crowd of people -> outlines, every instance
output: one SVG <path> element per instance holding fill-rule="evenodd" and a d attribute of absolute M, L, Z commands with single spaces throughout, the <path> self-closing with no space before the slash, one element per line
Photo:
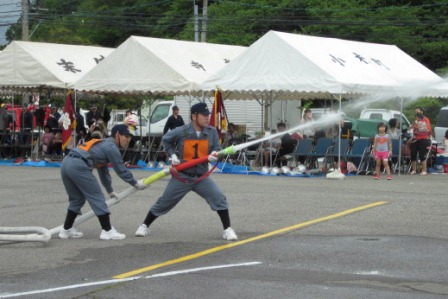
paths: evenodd
<path fill-rule="evenodd" d="M 399 126 L 399 119 L 393 118 L 386 122 L 379 123 L 377 128 L 378 132 L 372 139 L 371 156 L 374 161 L 374 179 L 380 179 L 380 170 L 386 172 L 388 181 L 392 179 L 390 164 L 390 160 L 398 158 L 392 158 L 392 139 L 402 140 L 401 146 L 401 154 L 409 158 L 411 175 L 419 174 L 423 176 L 428 175 L 428 159 L 431 158 L 431 151 L 434 151 L 432 144 L 431 124 L 422 107 L 415 108 L 415 118 L 409 129 L 403 131 Z M 302 139 L 310 139 L 315 143 L 320 137 L 325 137 L 334 139 L 338 138 L 339 130 L 338 125 L 330 126 L 323 128 L 313 125 L 306 125 L 314 121 L 311 109 L 305 109 L 300 124 L 302 128 L 291 134 L 285 134 L 264 142 L 259 146 L 257 156 L 254 165 L 267 167 L 282 166 L 282 157 L 293 152 L 296 145 Z M 223 146 L 226 146 L 233 141 L 238 140 L 238 136 L 235 124 L 229 124 L 228 129 L 223 136 Z M 274 134 L 285 131 L 286 126 L 283 122 L 277 123 L 277 130 L 272 130 L 267 134 Z M 442 144 L 444 152 L 448 153 L 448 130 Z"/>
<path fill-rule="evenodd" d="M 96 106 L 92 106 L 85 121 L 78 110 L 76 114 L 78 125 L 76 129 L 77 137 L 71 150 L 66 153 L 61 165 L 61 177 L 68 196 L 68 206 L 63 226 L 59 233 L 61 239 L 81 238 L 84 234 L 74 227 L 75 221 L 87 201 L 98 218 L 101 229 L 99 238 L 103 240 L 120 240 L 127 237 L 112 226 L 108 207 L 99 183 L 100 181 L 111 199 L 119 196 L 114 190 L 109 170 L 109 163 L 120 178 L 138 190 L 143 190 L 148 187 L 143 180 L 137 180 L 125 166 L 120 151 L 128 146 L 136 126 L 131 110 L 127 115 L 124 123 L 113 127 L 109 137 L 105 120 L 98 112 Z M 229 207 L 226 196 L 209 176 L 211 172 L 208 164 L 219 161 L 218 153 L 224 148 L 242 140 L 235 124 L 230 123 L 220 139 L 218 131 L 210 125 L 210 111 L 205 103 L 198 103 L 191 107 L 190 123 L 185 124 L 176 106 L 173 107 L 173 114 L 167 123 L 165 133 L 162 138 L 164 148 L 173 166 L 200 158 L 208 158 L 192 167 L 173 173 L 163 193 L 149 209 L 134 235 L 138 237 L 144 237 L 150 234 L 150 226 L 158 218 L 168 213 L 192 190 L 207 202 L 212 210 L 217 213 L 223 228 L 223 239 L 233 241 L 239 239 L 231 225 Z M 272 156 L 282 156 L 292 152 L 297 143 L 304 139 L 316 140 L 323 129 L 313 126 L 307 126 L 298 132 L 291 134 L 286 132 L 286 123 L 278 122 L 277 129 L 269 132 L 277 135 L 259 146 L 261 165 L 272 166 Z M 407 143 L 409 147 L 412 170 L 411 174 L 418 174 L 417 162 L 421 163 L 420 175 L 426 175 L 428 151 L 431 145 L 431 125 L 422 108 L 416 108 L 415 119 L 412 125 L 412 136 Z M 373 139 L 372 154 L 376 162 L 374 178 L 379 180 L 381 166 L 386 170 L 388 180 L 392 179 L 389 160 L 392 154 L 392 140 L 401 138 L 402 133 L 398 125 L 397 119 L 391 119 L 388 123 L 380 122 L 377 127 L 377 133 Z M 53 107 L 40 139 L 42 150 L 47 153 L 60 150 L 54 146 L 63 142 L 60 135 L 64 116 Z M 305 111 L 302 125 L 313 121 L 312 111 Z M 1 131 L 5 130 L 5 113 L 0 109 Z M 333 128 L 326 131 L 327 137 L 336 138 Z M 31 108 L 24 112 L 24 124 L 29 122 L 27 113 L 32 113 Z M 99 180 L 91 173 L 95 167 L 98 172 Z M 448 146 L 448 131 L 443 142 Z M 84 126 L 84 122 L 89 126 L 88 131 Z"/>
<path fill-rule="evenodd" d="M 75 115 L 77 125 L 76 126 L 74 137 L 65 150 L 62 147 L 62 132 L 65 116 L 64 111 L 53 105 L 44 108 L 36 109 L 34 104 L 24 105 L 19 116 L 7 111 L 6 104 L 0 101 L 0 132 L 4 133 L 2 142 L 13 145 L 18 144 L 37 144 L 39 147 L 39 154 L 41 157 L 56 156 L 62 156 L 78 145 L 93 138 L 105 138 L 108 136 L 107 123 L 103 116 L 99 113 L 96 105 L 92 105 L 91 109 L 86 115 L 86 121 L 80 112 L 80 108 L 77 107 Z M 43 132 L 37 133 L 35 127 L 41 127 Z M 88 124 L 88 130 L 84 125 Z M 19 117 L 18 121 L 14 118 Z M 19 128 L 17 124 L 21 124 Z"/>

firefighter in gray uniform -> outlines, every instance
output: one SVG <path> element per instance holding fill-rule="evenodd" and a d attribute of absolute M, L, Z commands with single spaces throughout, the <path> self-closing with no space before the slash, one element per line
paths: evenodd
<path fill-rule="evenodd" d="M 169 212 L 189 191 L 193 191 L 205 199 L 213 211 L 217 212 L 221 220 L 224 229 L 223 238 L 226 240 L 237 240 L 237 235 L 230 225 L 230 220 L 227 201 L 225 196 L 209 176 L 208 163 L 203 163 L 194 167 L 187 169 L 172 176 L 163 194 L 150 209 L 143 223 L 137 229 L 135 236 L 143 237 L 149 234 L 149 226 L 156 218 Z M 168 132 L 163 136 L 162 141 L 166 152 L 171 158 L 172 165 L 176 165 L 183 161 L 188 161 L 206 156 L 210 162 L 216 162 L 218 159 L 216 152 L 221 150 L 218 134 L 215 128 L 209 125 L 210 117 L 210 113 L 205 103 L 199 103 L 191 106 L 191 123 L 174 129 Z M 179 153 L 179 159 L 176 153 L 176 145 Z"/>
<path fill-rule="evenodd" d="M 132 174 L 124 165 L 119 149 L 127 147 L 132 137 L 126 125 L 117 125 L 112 128 L 111 137 L 104 139 L 93 139 L 81 145 L 74 149 L 63 159 L 61 167 L 61 174 L 62 180 L 69 198 L 69 204 L 65 221 L 63 227 L 58 236 L 63 239 L 72 238 L 80 238 L 84 235 L 78 230 L 73 227 L 74 222 L 77 215 L 81 214 L 81 209 L 87 200 L 93 211 L 98 218 L 102 229 L 99 239 L 106 240 L 113 240 L 124 239 L 125 235 L 118 232 L 115 228 L 111 226 L 109 212 L 105 197 L 97 180 L 92 172 L 93 168 L 97 168 L 100 180 L 110 197 L 117 197 L 117 193 L 113 190 L 111 177 L 109 171 L 108 164 L 111 163 L 114 170 L 121 179 L 139 190 L 143 190 L 147 187 L 142 180 L 138 181 L 134 178 Z"/>

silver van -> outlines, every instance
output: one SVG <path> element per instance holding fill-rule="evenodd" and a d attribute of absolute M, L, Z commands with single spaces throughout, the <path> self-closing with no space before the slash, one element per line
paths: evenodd
<path fill-rule="evenodd" d="M 445 135 L 445 133 L 448 129 L 448 106 L 442 108 L 441 109 L 438 116 L 436 125 L 434 129 L 435 139 L 438 143 L 439 145 L 443 146 L 443 139 Z"/>

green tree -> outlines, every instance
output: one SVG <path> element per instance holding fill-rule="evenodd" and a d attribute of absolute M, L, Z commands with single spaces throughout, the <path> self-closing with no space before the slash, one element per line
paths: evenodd
<path fill-rule="evenodd" d="M 448 2 L 444 0 L 393 1 L 389 0 L 302 0 L 209 0 L 207 27 L 207 42 L 249 46 L 270 30 L 280 31 L 377 43 L 394 44 L 432 70 L 448 68 Z M 131 35 L 136 35 L 189 40 L 194 40 L 194 27 L 193 4 L 199 5 L 199 17 L 202 17 L 202 1 L 164 0 L 40 0 L 38 10 L 34 6 L 30 15 L 32 41 L 53 42 L 117 47 Z M 9 27 L 6 40 L 10 41 L 21 38 L 20 24 Z"/>

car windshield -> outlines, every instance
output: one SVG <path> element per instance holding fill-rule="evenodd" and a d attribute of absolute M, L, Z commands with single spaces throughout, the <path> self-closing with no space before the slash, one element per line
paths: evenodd
<path fill-rule="evenodd" d="M 170 112 L 170 109 L 171 105 L 169 104 L 165 104 L 167 105 L 160 105 L 156 107 L 152 114 L 150 119 L 152 124 L 156 123 L 164 119 L 169 116 Z"/>
<path fill-rule="evenodd" d="M 443 109 L 445 110 L 441 110 L 439 115 L 438 118 L 436 126 L 439 127 L 448 127 L 448 109 Z"/>

